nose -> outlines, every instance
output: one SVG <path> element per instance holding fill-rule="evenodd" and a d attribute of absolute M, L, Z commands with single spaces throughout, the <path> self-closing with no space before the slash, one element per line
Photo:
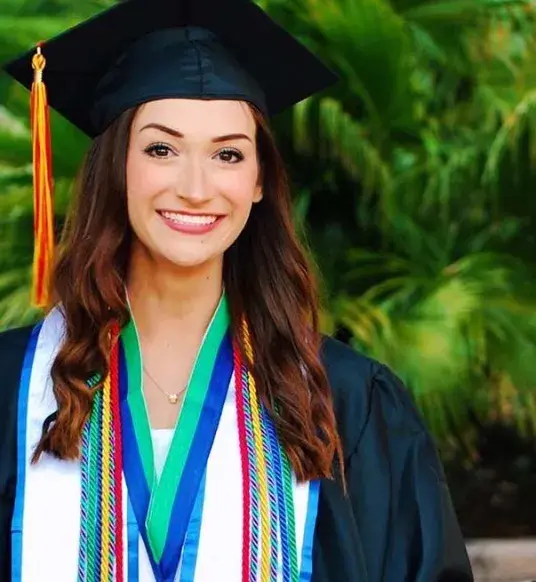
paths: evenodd
<path fill-rule="evenodd" d="M 192 157 L 184 160 L 180 166 L 178 174 L 177 187 L 176 191 L 179 198 L 186 200 L 194 204 L 201 204 L 211 199 L 212 195 L 206 169 L 201 161 Z"/>

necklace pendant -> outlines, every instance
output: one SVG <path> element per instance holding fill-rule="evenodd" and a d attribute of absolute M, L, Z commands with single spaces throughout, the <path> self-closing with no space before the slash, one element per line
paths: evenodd
<path fill-rule="evenodd" d="M 174 394 L 168 394 L 168 400 L 170 404 L 177 404 L 179 398 L 178 394 Z"/>

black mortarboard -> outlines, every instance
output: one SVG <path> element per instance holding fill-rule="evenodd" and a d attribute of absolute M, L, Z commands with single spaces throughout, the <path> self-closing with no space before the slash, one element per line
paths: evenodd
<path fill-rule="evenodd" d="M 335 75 L 301 44 L 276 23 L 259 7 L 250 0 L 126 0 L 41 45 L 46 62 L 44 77 L 50 105 L 91 137 L 102 132 L 115 117 L 132 106 L 155 99 L 174 97 L 233 99 L 249 101 L 265 112 L 275 114 L 333 83 L 336 79 Z M 33 84 L 32 51 L 4 67 L 8 73 L 28 88 Z"/>
<path fill-rule="evenodd" d="M 230 99 L 250 102 L 267 114 L 275 114 L 335 82 L 336 76 L 301 44 L 269 18 L 267 14 L 250 0 L 126 0 L 41 45 L 4 67 L 7 72 L 31 91 L 31 115 L 34 174 L 35 245 L 32 302 L 39 306 L 47 305 L 50 297 L 49 286 L 54 248 L 51 156 L 48 107 L 50 106 L 91 137 L 99 135 L 116 117 L 129 108 L 149 101 L 166 98 Z"/>

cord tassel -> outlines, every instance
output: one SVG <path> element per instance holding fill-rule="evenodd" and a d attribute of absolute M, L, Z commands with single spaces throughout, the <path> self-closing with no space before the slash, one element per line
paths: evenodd
<path fill-rule="evenodd" d="M 34 214 L 34 248 L 32 294 L 32 304 L 40 308 L 48 306 L 50 298 L 49 288 L 54 249 L 53 201 L 52 186 L 52 165 L 50 131 L 50 120 L 46 87 L 43 81 L 43 74 L 46 64 L 46 60 L 39 45 L 32 60 L 32 67 L 34 71 L 34 79 L 31 91 L 31 125 L 33 156 Z"/>

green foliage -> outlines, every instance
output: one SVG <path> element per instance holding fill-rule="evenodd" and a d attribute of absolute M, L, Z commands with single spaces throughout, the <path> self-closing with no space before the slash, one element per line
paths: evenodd
<path fill-rule="evenodd" d="M 535 45 L 535 4 L 524 1 L 339 0 L 332 2 L 304 0 L 289 7 L 281 2 L 268 2 L 268 7 L 336 69 L 342 78 L 339 86 L 327 94 L 304 101 L 294 109 L 292 147 L 308 162 L 293 169 L 299 183 L 310 183 L 306 220 L 320 270 L 326 275 L 326 329 L 349 333 L 354 346 L 391 365 L 409 385 L 434 432 L 443 439 L 466 426 L 468 413 L 512 422 L 524 430 L 536 426 L 534 408 L 526 405 L 536 377 L 536 305 L 533 231 L 536 208 L 530 189 L 534 179 L 536 66 L 532 57 Z"/>
<path fill-rule="evenodd" d="M 512 423 L 527 435 L 536 429 L 535 383 L 536 373 L 536 275 L 534 261 L 536 160 L 536 9 L 533 0 L 264 0 L 259 2 L 340 74 L 340 83 L 330 91 L 302 102 L 276 122 L 276 132 L 288 159 L 296 189 L 295 218 L 306 229 L 323 281 L 325 307 L 321 318 L 326 331 L 349 337 L 355 347 L 391 365 L 408 384 L 430 425 L 444 444 L 465 428 L 468 414 Z M 0 328 L 34 320 L 39 314 L 28 308 L 28 289 L 31 273 L 32 233 L 30 143 L 27 119 L 28 94 L 3 76 L 0 85 Z M 75 9 L 69 0 L 3 0 L 0 26 L 0 61 L 5 59 L 97 11 L 112 0 L 80 0 Z M 66 122 L 53 115 L 54 171 L 57 181 L 58 219 L 67 205 L 72 180 L 88 142 Z"/>

